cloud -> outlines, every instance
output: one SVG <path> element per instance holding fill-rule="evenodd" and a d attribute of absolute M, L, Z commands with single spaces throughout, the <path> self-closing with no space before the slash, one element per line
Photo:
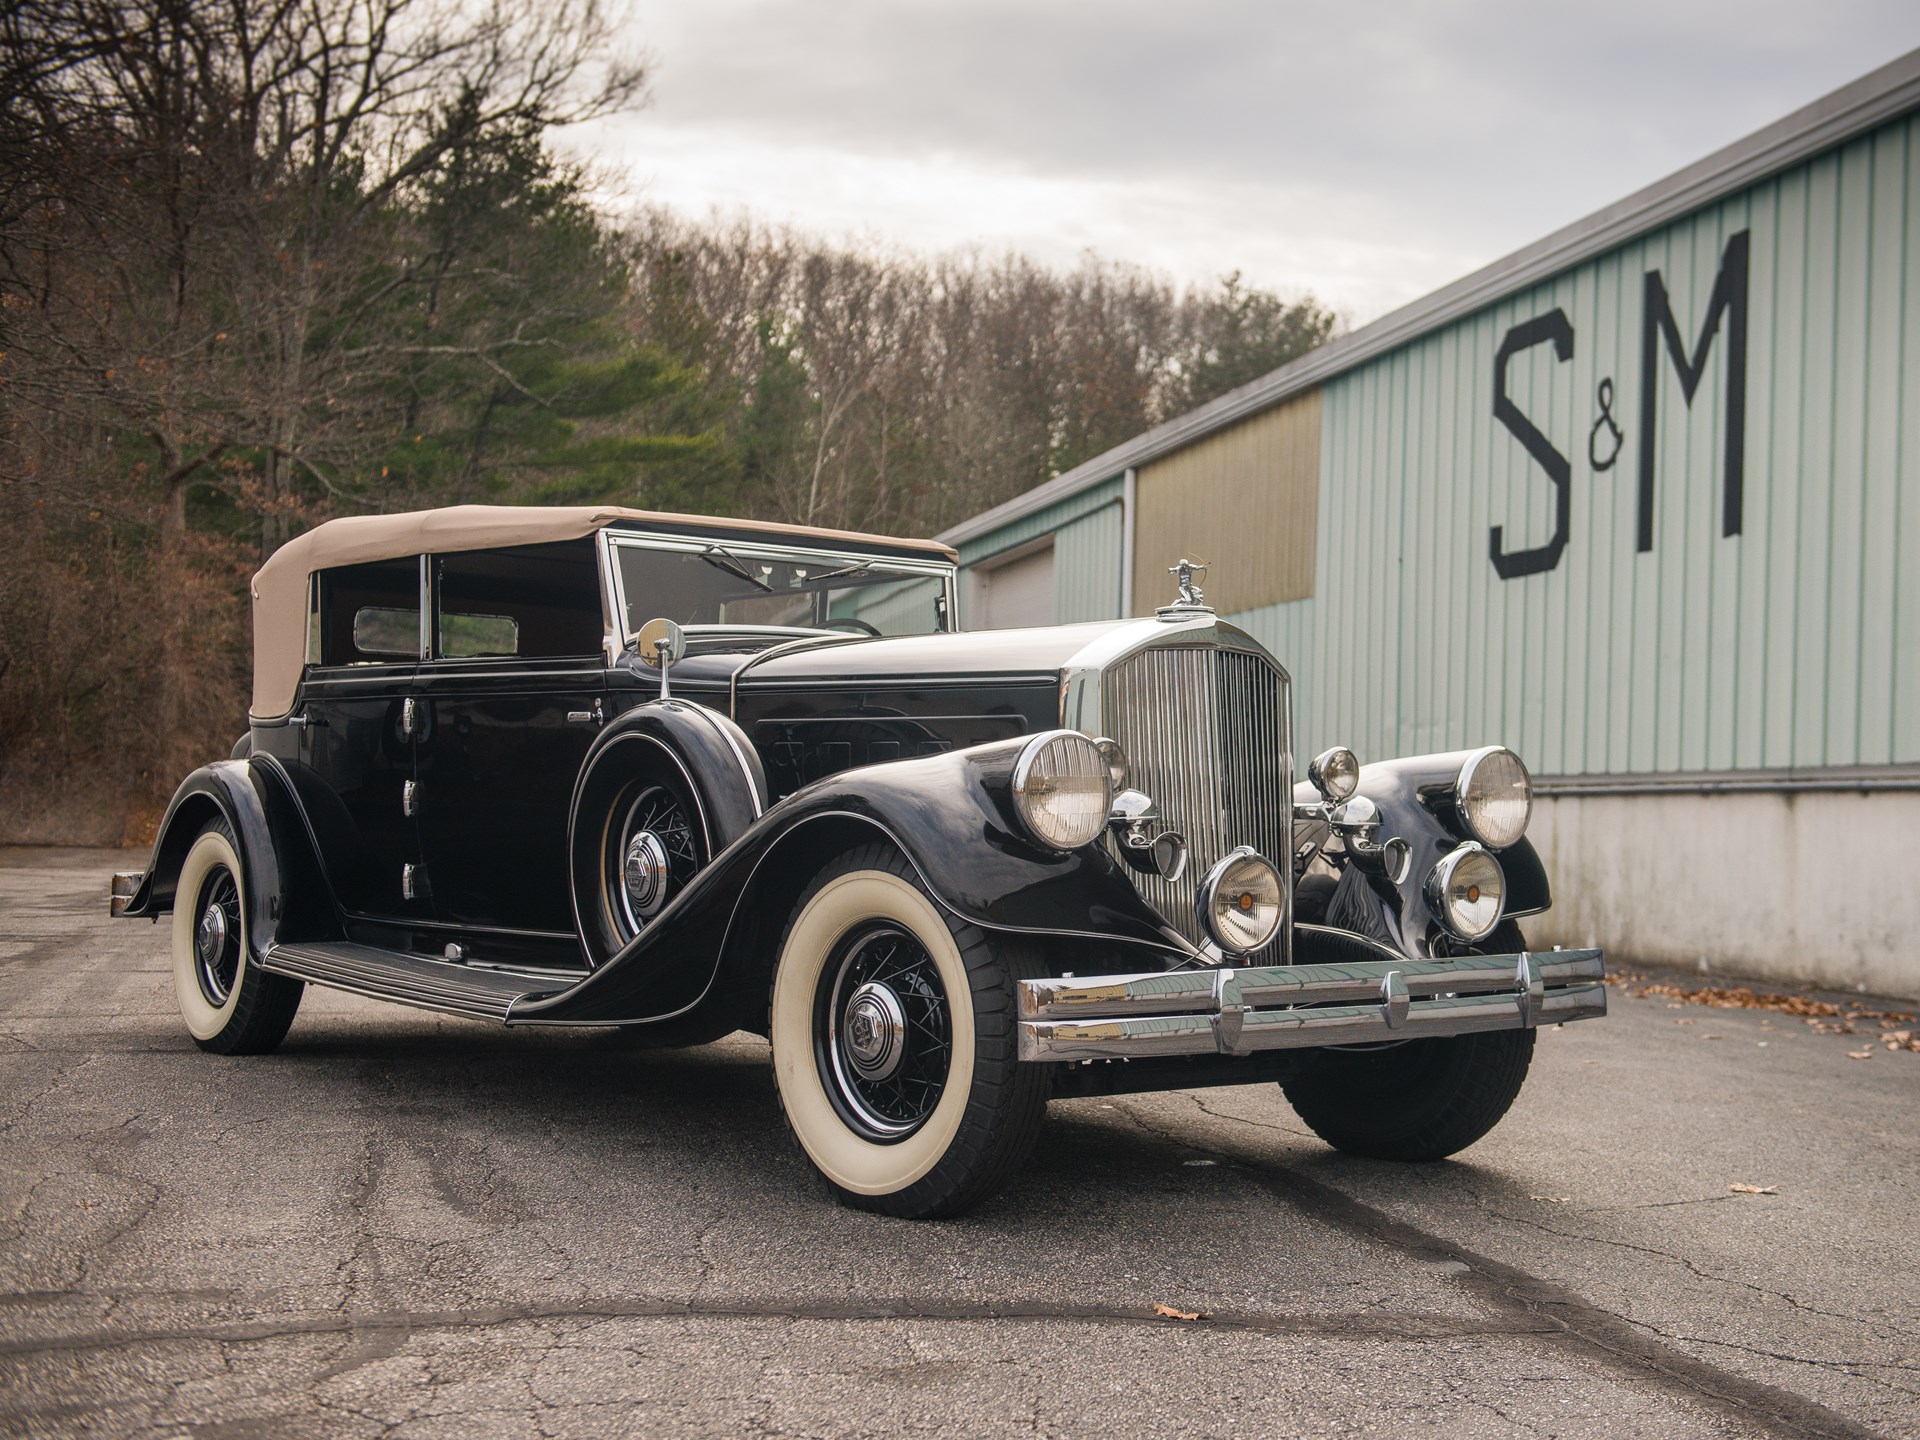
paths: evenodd
<path fill-rule="evenodd" d="M 1265 285 L 1312 288 L 1364 320 L 1621 197 L 1920 44 L 1920 8 L 1890 0 L 1840 0 L 1826 5 L 1628 0 L 1582 9 L 1523 0 L 1383 1 L 1374 4 L 985 0 L 655 0 L 639 9 L 637 36 L 657 58 L 653 108 L 595 128 L 580 143 L 634 175 L 648 200 L 691 211 L 741 204 L 777 220 L 919 247 L 1018 247 L 1059 262 L 1087 247 L 1201 281 L 1237 267 Z"/>

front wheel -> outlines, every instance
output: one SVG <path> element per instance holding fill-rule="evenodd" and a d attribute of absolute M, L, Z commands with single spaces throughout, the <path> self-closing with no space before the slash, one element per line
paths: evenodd
<path fill-rule="evenodd" d="M 1296 1113 L 1319 1137 L 1340 1151 L 1370 1158 L 1409 1162 L 1439 1161 L 1467 1147 L 1489 1133 L 1511 1107 L 1526 1078 L 1535 1044 L 1535 1030 L 1529 1028 L 1420 1039 L 1376 1050 L 1328 1051 L 1310 1071 L 1283 1085 L 1284 1094 Z M 1526 944 L 1517 927 L 1508 921 L 1481 946 L 1489 954 L 1523 950 Z"/>
<path fill-rule="evenodd" d="M 176 885 L 171 934 L 174 984 L 179 1010 L 195 1042 L 204 1050 L 230 1055 L 269 1053 L 285 1039 L 305 989 L 301 981 L 260 971 L 253 962 L 249 943 L 244 873 L 232 833 L 224 821 L 213 821 L 203 828 L 186 855 Z"/>
<path fill-rule="evenodd" d="M 906 1218 L 933 1218 L 961 1213 L 997 1190 L 1027 1156 L 1045 1110 L 1045 1077 L 1039 1068 L 1017 1060 L 1014 985 L 1021 962 L 1004 941 L 943 913 L 925 891 L 911 865 L 891 847 L 874 844 L 830 864 L 799 899 L 782 940 L 771 989 L 769 1028 L 777 1090 L 790 1129 L 810 1163 L 846 1204 Z"/>

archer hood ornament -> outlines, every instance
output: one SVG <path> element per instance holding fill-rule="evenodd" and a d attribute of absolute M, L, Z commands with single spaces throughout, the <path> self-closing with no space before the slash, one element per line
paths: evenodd
<path fill-rule="evenodd" d="M 1176 577 L 1178 588 L 1177 598 L 1172 604 L 1158 608 L 1155 614 L 1165 617 L 1174 617 L 1197 612 L 1211 612 L 1212 607 L 1208 604 L 1199 583 L 1210 567 L 1205 563 L 1193 561 L 1183 557 L 1173 566 L 1168 568 L 1168 573 Z"/>

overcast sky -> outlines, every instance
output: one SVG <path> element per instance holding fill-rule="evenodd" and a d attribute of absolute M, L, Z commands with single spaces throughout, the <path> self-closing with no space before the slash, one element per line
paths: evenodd
<path fill-rule="evenodd" d="M 1064 266 L 1088 249 L 1202 283 L 1235 268 L 1268 288 L 1312 291 L 1361 324 L 1688 164 L 1920 45 L 1920 5 L 1913 0 L 1614 0 L 1586 7 L 1527 0 L 1236 3 L 1225 0 L 637 0 L 633 39 L 654 61 L 651 105 L 573 139 L 627 176 L 632 197 L 694 215 L 742 209 L 808 230 L 918 249 L 1016 249 Z"/>

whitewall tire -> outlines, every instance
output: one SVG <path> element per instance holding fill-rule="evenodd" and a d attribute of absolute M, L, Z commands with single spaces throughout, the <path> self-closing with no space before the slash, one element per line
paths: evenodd
<path fill-rule="evenodd" d="M 945 914 L 924 891 L 913 869 L 891 846 L 864 847 L 829 866 L 798 901 L 782 941 L 771 988 L 769 1026 L 778 1094 L 792 1133 L 811 1165 L 847 1204 L 918 1219 L 959 1213 L 998 1188 L 1026 1156 L 1045 1108 L 1045 1076 L 1016 1060 L 1013 984 L 1018 966 L 1004 942 Z"/>
<path fill-rule="evenodd" d="M 171 933 L 172 965 L 176 1003 L 190 1034 L 201 1048 L 224 1054 L 263 1054 L 277 1047 L 291 1025 L 305 987 L 298 981 L 262 972 L 253 964 L 248 929 L 244 868 L 230 830 L 223 821 L 212 821 L 202 830 L 187 853 L 176 881 Z"/>

